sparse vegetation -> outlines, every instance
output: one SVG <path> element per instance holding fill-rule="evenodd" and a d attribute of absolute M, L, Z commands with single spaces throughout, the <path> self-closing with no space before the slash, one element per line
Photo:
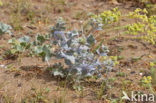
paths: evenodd
<path fill-rule="evenodd" d="M 114 0 L 110 1 L 100 0 L 96 1 L 86 0 L 87 1 L 81 0 L 78 1 L 74 0 L 25 0 L 0 0 L 0 19 L 1 17 L 0 26 L 0 103 L 7 103 L 83 103 L 95 102 L 114 103 L 143 102 L 148 100 L 154 102 L 155 102 L 156 94 L 156 59 L 155 45 L 156 39 L 156 18 L 154 6 L 155 2 L 152 0 L 140 0 L 138 1 L 134 0 L 130 1 L 124 0 Z M 135 97 L 130 97 L 135 95 Z"/>

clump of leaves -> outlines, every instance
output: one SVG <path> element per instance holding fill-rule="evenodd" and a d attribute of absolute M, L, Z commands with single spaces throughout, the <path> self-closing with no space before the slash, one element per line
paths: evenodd
<path fill-rule="evenodd" d="M 7 33 L 11 35 L 12 35 L 12 32 L 10 30 L 13 28 L 9 25 L 5 24 L 1 22 L 0 23 L 0 35 L 5 34 L 3 33 Z"/>
<path fill-rule="evenodd" d="M 66 71 L 61 63 L 56 63 L 51 67 L 49 67 L 46 69 L 52 72 L 54 76 L 61 76 L 59 77 L 64 78 L 66 73 L 67 76 L 67 71 Z"/>
<path fill-rule="evenodd" d="M 19 56 L 16 54 L 11 53 L 11 50 L 6 50 L 3 55 L 2 58 L 6 60 L 10 59 L 14 60 Z"/>
<path fill-rule="evenodd" d="M 22 54 L 20 53 L 25 53 L 29 54 L 33 56 L 37 56 L 42 57 L 43 62 L 44 61 L 47 61 L 48 63 L 48 59 L 49 61 L 52 55 L 50 50 L 51 46 L 50 44 L 44 44 L 44 43 L 48 38 L 48 36 L 47 35 L 43 36 L 43 35 L 38 34 L 37 33 L 36 38 L 35 40 L 31 42 L 31 38 L 29 36 L 25 36 L 18 39 L 14 38 L 10 39 L 8 42 L 10 45 L 11 43 L 11 53 L 13 54 L 18 53 Z"/>
<path fill-rule="evenodd" d="M 8 42 L 10 45 L 11 43 L 11 53 L 14 54 L 18 52 L 19 53 L 21 53 L 25 51 L 30 48 L 31 44 L 29 43 L 30 41 L 30 37 L 26 36 L 19 38 L 18 40 L 14 38 L 10 39 Z"/>
<path fill-rule="evenodd" d="M 52 48 L 52 44 L 49 43 L 51 42 L 45 43 L 46 41 L 50 41 L 49 36 L 47 35 L 43 36 L 43 35 L 38 34 L 37 33 L 36 38 L 32 43 L 33 47 L 32 45 L 33 48 L 31 48 L 33 54 L 38 55 L 36 56 L 42 57 L 42 60 L 47 62 L 49 66 L 50 64 L 48 62 L 51 58 L 52 57 L 52 53 L 50 49 Z"/>

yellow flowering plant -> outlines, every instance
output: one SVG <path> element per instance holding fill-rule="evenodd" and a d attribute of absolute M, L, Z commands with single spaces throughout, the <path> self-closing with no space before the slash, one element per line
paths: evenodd
<path fill-rule="evenodd" d="M 3 2 L 0 0 L 0 6 L 3 6 Z"/>
<path fill-rule="evenodd" d="M 127 27 L 127 33 L 130 34 L 135 35 L 138 39 L 142 39 L 148 42 L 153 44 L 153 46 L 156 42 L 156 15 L 153 15 L 149 17 L 147 16 L 148 12 L 146 9 L 143 9 L 143 10 L 139 8 L 137 9 L 133 12 L 131 12 L 129 13 L 129 17 L 136 20 L 136 22 L 132 24 L 129 24 Z"/>
<path fill-rule="evenodd" d="M 143 79 L 143 83 L 148 84 L 150 84 L 152 79 L 152 77 L 150 76 L 146 76 L 148 77 L 144 76 Z"/>
<path fill-rule="evenodd" d="M 151 92 L 151 93 L 155 94 L 155 92 L 153 88 L 153 87 L 156 83 L 156 79 L 155 74 L 156 72 L 155 63 L 153 62 L 148 63 L 150 64 L 151 72 L 151 76 L 144 76 L 142 80 L 141 81 L 143 87 L 145 88 L 149 88 Z"/>
<path fill-rule="evenodd" d="M 152 92 L 150 93 L 155 94 L 154 90 L 152 86 L 152 77 L 150 76 L 144 76 L 141 82 L 142 82 L 142 86 L 145 88 L 147 88 Z"/>
<path fill-rule="evenodd" d="M 118 8 L 114 8 L 113 10 L 109 10 L 105 11 L 99 15 L 92 15 L 93 18 L 97 20 L 99 21 L 97 22 L 102 22 L 104 24 L 111 24 L 115 22 L 118 22 L 119 20 L 120 15 L 121 16 L 120 10 L 119 12 Z"/>

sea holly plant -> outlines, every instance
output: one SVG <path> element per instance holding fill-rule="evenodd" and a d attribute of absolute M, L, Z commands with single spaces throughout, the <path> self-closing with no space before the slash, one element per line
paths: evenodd
<path fill-rule="evenodd" d="M 57 46 L 57 50 L 55 51 L 56 55 L 57 58 L 64 59 L 65 65 L 68 67 L 64 68 L 66 69 L 62 68 L 63 71 L 65 70 L 66 72 L 62 72 L 61 69 L 53 71 L 51 72 L 54 74 L 60 75 L 62 78 L 63 74 L 61 73 L 65 73 L 64 76 L 66 75 L 68 77 L 76 78 L 76 80 L 84 79 L 86 77 L 90 77 L 94 75 L 97 75 L 97 77 L 102 77 L 103 73 L 107 71 L 107 73 L 111 70 L 114 65 L 114 62 L 110 59 L 100 59 L 102 56 L 103 58 L 107 57 L 107 54 L 109 51 L 107 47 L 103 45 L 97 49 L 95 53 L 93 53 L 92 49 L 91 51 L 92 45 L 96 43 L 96 41 L 93 35 L 93 33 L 95 30 L 95 29 L 99 30 L 100 26 L 102 25 L 97 25 L 98 22 L 94 19 L 95 22 L 91 24 L 91 30 L 92 30 L 89 35 L 85 35 L 82 31 L 80 32 L 76 31 L 76 30 L 65 32 L 65 24 L 63 20 L 64 19 L 59 19 L 57 23 L 51 30 L 51 34 L 52 40 L 54 45 Z M 93 18 L 91 22 L 89 20 L 89 23 L 93 22 Z M 56 66 L 55 64 L 55 69 L 57 69 Z"/>
<path fill-rule="evenodd" d="M 5 34 L 3 33 L 7 33 L 11 35 L 12 35 L 12 32 L 10 30 L 13 28 L 9 25 L 5 24 L 1 22 L 0 23 L 0 35 Z"/>
<path fill-rule="evenodd" d="M 66 31 L 65 24 L 64 20 L 61 18 L 59 18 L 56 24 L 51 29 L 51 31 L 49 35 L 43 35 L 37 34 L 34 41 L 30 41 L 30 37 L 26 36 L 23 37 L 18 39 L 18 40 L 14 38 L 8 41 L 11 45 L 11 48 L 16 52 L 24 52 L 27 50 L 33 55 L 37 56 L 42 58 L 42 60 L 47 62 L 48 66 L 48 68 L 54 76 L 59 76 L 63 78 L 75 79 L 74 80 L 74 81 L 79 82 L 79 81 L 88 77 L 96 76 L 98 78 L 103 78 L 103 80 L 107 80 L 107 77 L 102 76 L 106 73 L 108 75 L 109 71 L 111 71 L 112 67 L 115 65 L 113 60 L 106 55 L 109 51 L 107 47 L 102 44 L 92 51 L 92 45 L 96 45 L 96 40 L 94 36 L 94 32 L 100 30 L 102 30 L 102 23 L 97 22 L 99 20 L 94 18 L 89 21 L 88 24 L 91 28 L 89 34 L 85 34 L 82 30 L 86 31 L 83 29 L 79 31 L 75 30 L 70 31 Z M 58 58 L 56 59 L 64 60 L 64 64 L 56 63 L 52 66 L 49 62 L 52 58 L 52 56 Z M 55 49 L 53 51 L 53 48 L 57 48 Z"/>

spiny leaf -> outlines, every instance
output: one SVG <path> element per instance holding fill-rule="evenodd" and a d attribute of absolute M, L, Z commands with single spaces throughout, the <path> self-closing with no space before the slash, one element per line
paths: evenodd
<path fill-rule="evenodd" d="M 37 34 L 36 39 L 36 40 L 40 45 L 44 43 L 45 41 L 45 37 L 39 34 Z"/>
<path fill-rule="evenodd" d="M 5 24 L 1 22 L 0 23 L 0 35 L 5 34 L 3 33 L 7 33 L 11 35 L 12 35 L 12 32 L 10 30 L 13 28 L 9 25 Z"/>
<path fill-rule="evenodd" d="M 87 38 L 87 42 L 91 45 L 95 43 L 96 43 L 96 41 L 93 35 L 91 33 Z"/>
<path fill-rule="evenodd" d="M 20 41 L 18 42 L 25 43 L 29 43 L 30 41 L 30 37 L 29 36 L 26 36 L 22 37 L 18 39 Z"/>

